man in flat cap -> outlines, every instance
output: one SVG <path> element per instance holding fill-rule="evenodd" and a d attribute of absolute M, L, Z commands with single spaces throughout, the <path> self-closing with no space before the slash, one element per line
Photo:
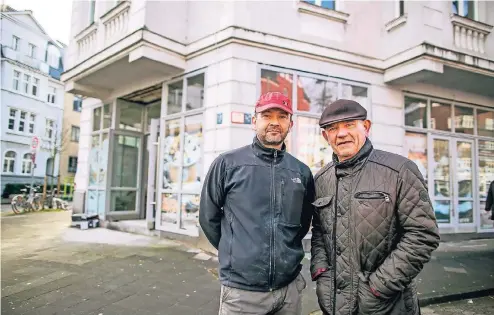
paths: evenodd
<path fill-rule="evenodd" d="M 313 211 L 314 191 L 314 180 L 309 167 L 285 151 L 284 141 L 292 126 L 292 105 L 290 99 L 281 93 L 270 92 L 260 96 L 255 108 L 255 114 L 252 121 L 256 134 L 252 144 L 220 155 L 212 164 L 206 177 L 201 195 L 199 221 L 204 233 L 214 247 L 218 250 L 221 290 L 219 314 L 257 314 L 300 315 L 302 311 L 302 293 L 307 284 L 300 273 L 304 256 L 302 241 L 309 230 Z"/>
<path fill-rule="evenodd" d="M 371 125 L 365 109 L 355 101 L 341 99 L 326 107 L 319 122 L 323 136 L 333 149 L 333 161 L 321 169 L 315 176 L 316 195 L 311 245 L 311 271 L 313 281 L 317 281 L 317 293 L 319 304 L 324 314 L 340 314 L 415 315 L 420 314 L 415 278 L 429 260 L 433 251 L 437 248 L 440 239 L 434 213 L 424 180 L 416 165 L 405 157 L 387 152 L 374 149 L 368 137 Z"/>

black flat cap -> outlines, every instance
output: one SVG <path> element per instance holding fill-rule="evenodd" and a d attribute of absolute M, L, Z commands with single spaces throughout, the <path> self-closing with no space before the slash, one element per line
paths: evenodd
<path fill-rule="evenodd" d="M 320 127 L 323 128 L 328 125 L 331 124 L 344 121 L 361 120 L 367 120 L 367 113 L 366 109 L 357 102 L 352 100 L 340 99 L 326 107 L 321 116 L 319 123 Z"/>

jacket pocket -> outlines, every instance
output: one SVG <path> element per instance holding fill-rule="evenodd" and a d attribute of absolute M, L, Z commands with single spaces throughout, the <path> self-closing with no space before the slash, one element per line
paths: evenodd
<path fill-rule="evenodd" d="M 397 303 L 401 298 L 401 292 L 392 297 L 388 299 L 383 298 L 375 296 L 372 292 L 369 285 L 368 281 L 362 281 L 359 277 L 358 288 L 358 314 L 361 315 L 373 314 L 378 315 L 388 315 L 400 314 L 402 309 L 400 304 L 397 308 Z"/>
<path fill-rule="evenodd" d="M 321 226 L 322 232 L 325 234 L 331 234 L 333 225 L 332 220 L 333 222 L 333 209 L 332 204 L 333 196 L 326 196 L 328 197 L 317 198 L 312 204 L 315 208 L 315 215 L 318 216 Z"/>
<path fill-rule="evenodd" d="M 280 220 L 286 223 L 291 224 L 300 224 L 301 222 L 302 209 L 305 196 L 305 188 L 301 181 L 297 176 L 293 178 L 286 178 L 282 179 L 281 184 L 281 196 L 282 194 L 281 203 L 282 207 L 280 210 Z"/>
<path fill-rule="evenodd" d="M 379 191 L 363 191 L 355 193 L 354 197 L 357 199 L 372 200 L 379 199 L 383 200 L 388 203 L 392 201 L 389 194 L 385 192 Z"/>

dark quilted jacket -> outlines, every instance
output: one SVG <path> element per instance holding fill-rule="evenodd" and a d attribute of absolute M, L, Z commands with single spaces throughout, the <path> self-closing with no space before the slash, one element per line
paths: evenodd
<path fill-rule="evenodd" d="M 439 235 L 434 213 L 423 178 L 415 164 L 402 156 L 374 149 L 368 139 L 366 144 L 355 157 L 339 164 L 336 160 L 323 168 L 315 177 L 316 192 L 315 213 L 313 218 L 311 271 L 313 275 L 323 268 L 329 269 L 317 278 L 317 294 L 320 306 L 324 313 L 349 315 L 358 314 L 419 314 L 416 285 L 414 280 L 439 244 Z M 370 286 L 377 291 L 378 297 L 372 293 Z"/>

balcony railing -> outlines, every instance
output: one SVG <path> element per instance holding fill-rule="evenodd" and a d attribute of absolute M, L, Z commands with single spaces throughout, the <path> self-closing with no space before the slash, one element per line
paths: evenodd
<path fill-rule="evenodd" d="M 472 20 L 456 15 L 452 15 L 451 19 L 454 29 L 454 45 L 458 48 L 469 50 L 476 53 L 483 54 L 485 53 L 485 42 L 493 27 L 487 24 Z"/>
<path fill-rule="evenodd" d="M 77 50 L 77 58 L 79 62 L 93 55 L 121 39 L 127 34 L 128 30 L 131 1 L 123 1 L 110 10 L 97 21 L 85 29 L 76 36 Z"/>

